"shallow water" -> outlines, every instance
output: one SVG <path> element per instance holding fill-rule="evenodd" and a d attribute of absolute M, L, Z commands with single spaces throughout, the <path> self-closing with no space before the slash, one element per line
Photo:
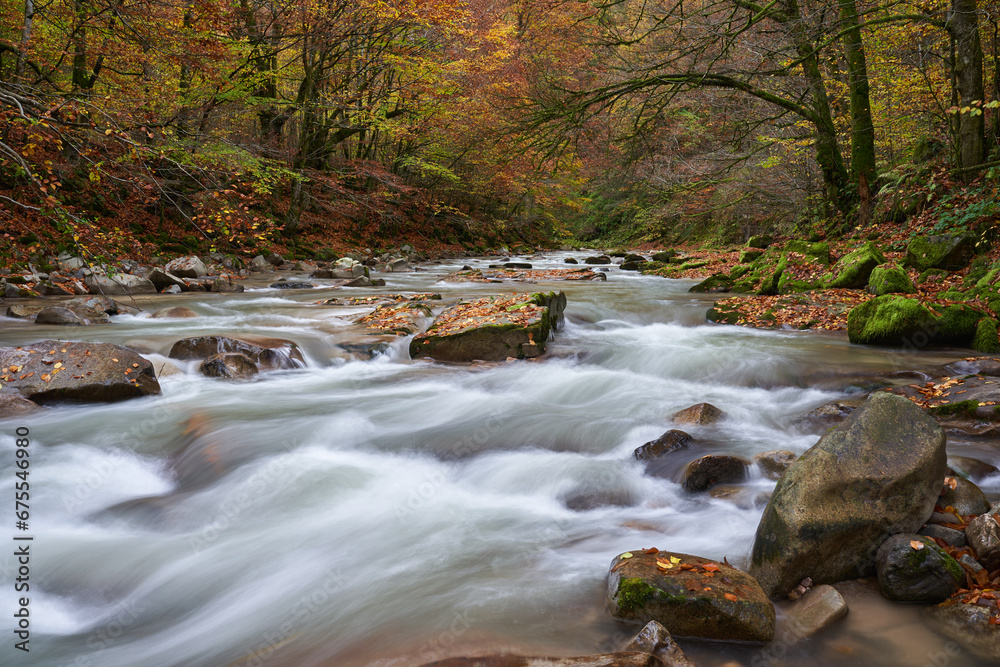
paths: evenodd
<path fill-rule="evenodd" d="M 359 338 L 350 318 L 368 310 L 315 305 L 320 298 L 372 293 L 378 290 L 270 291 L 262 281 L 244 294 L 159 297 L 152 308 L 186 304 L 201 315 L 198 319 L 151 319 L 144 315 L 115 317 L 113 325 L 71 330 L 0 319 L 0 342 L 8 346 L 57 336 L 133 345 L 162 368 L 174 340 L 201 334 L 264 335 L 296 341 L 308 362 L 306 368 L 264 374 L 255 382 L 232 383 L 201 377 L 190 364 L 160 379 L 164 395 L 109 405 L 65 406 L 1 424 L 9 439 L 18 425 L 32 431 L 31 655 L 13 650 L 10 635 L 0 648 L 3 664 L 132 666 L 137 665 L 415 665 L 457 654 L 508 651 L 571 655 L 613 650 L 635 630 L 606 618 L 602 585 L 611 558 L 621 551 L 651 546 L 739 563 L 747 556 L 763 508 L 683 492 L 677 482 L 645 476 L 631 451 L 671 427 L 667 416 L 696 402 L 709 401 L 729 414 L 719 425 L 685 429 L 705 443 L 687 459 L 715 451 L 747 456 L 777 448 L 803 452 L 821 432 L 797 419 L 817 406 L 859 390 L 872 374 L 941 364 L 964 355 L 959 352 L 901 353 L 849 345 L 841 336 L 754 330 L 705 324 L 711 298 L 686 292 L 692 282 L 630 275 L 613 268 L 606 283 L 540 284 L 568 293 L 566 322 L 544 360 L 461 366 L 408 360 L 405 338 L 371 361 L 356 360 L 339 345 Z M 853 611 L 840 626 L 815 639 L 778 641 L 769 648 L 681 641 L 698 664 L 923 665 L 947 645 L 921 622 L 917 608 L 890 605 L 859 584 L 848 597 Z M 387 274 L 388 291 L 434 291 L 453 298 L 531 289 L 537 286 L 449 284 L 438 280 L 461 264 L 440 264 L 410 274 Z M 953 451 L 1000 464 L 994 442 L 969 440 L 952 444 Z M 14 559 L 0 555 L 2 609 L 12 618 Z M 0 487 L 11 498 L 15 469 L 10 447 L 3 448 Z M 750 496 L 773 489 L 771 481 L 755 477 L 746 483 Z M 987 480 L 983 486 L 996 498 L 1000 480 Z M 979 664 L 961 653 L 949 665 Z M 540 264 L 562 268 L 558 253 Z"/>

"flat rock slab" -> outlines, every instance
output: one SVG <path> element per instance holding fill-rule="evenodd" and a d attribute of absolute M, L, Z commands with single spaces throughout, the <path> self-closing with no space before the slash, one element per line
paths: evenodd
<path fill-rule="evenodd" d="M 596 272 L 588 268 L 570 269 L 533 270 L 513 269 L 495 269 L 481 270 L 477 269 L 461 271 L 448 275 L 443 279 L 447 282 L 472 282 L 491 283 L 514 282 L 565 281 L 592 280 L 607 280 L 606 274 L 600 272 Z"/>
<path fill-rule="evenodd" d="M 736 641 L 767 642 L 773 640 L 775 625 L 775 609 L 753 577 L 726 564 L 691 555 L 662 551 L 638 550 L 619 555 L 613 561 L 609 572 L 606 608 L 612 617 L 620 620 L 645 624 L 654 620 L 661 623 L 672 635 Z"/>
<path fill-rule="evenodd" d="M 507 655 L 480 657 L 457 657 L 425 664 L 421 667 L 662 667 L 663 663 L 657 658 L 647 653 L 633 652 L 622 652 L 567 658 L 543 657 L 527 657 Z"/>
<path fill-rule="evenodd" d="M 502 361 L 508 358 L 519 359 L 537 357 L 545 352 L 545 345 L 551 333 L 561 321 L 566 299 L 564 293 L 513 294 L 486 298 L 460 303 L 447 309 L 439 315 L 425 333 L 418 335 L 410 342 L 410 358 L 429 357 L 437 360 L 454 362 L 483 361 Z"/>
<path fill-rule="evenodd" d="M 357 306 L 372 305 L 376 306 L 406 302 L 420 302 L 432 300 L 441 300 L 443 295 L 435 293 L 417 293 L 415 294 L 382 294 L 363 296 L 339 298 L 332 298 L 316 302 L 324 305 L 347 306 Z"/>
<path fill-rule="evenodd" d="M 429 306 L 421 302 L 406 301 L 402 303 L 382 305 L 378 306 L 375 311 L 357 318 L 355 322 L 366 326 L 371 333 L 380 334 L 409 335 L 416 333 L 421 329 L 420 322 L 432 317 L 432 312 Z"/>
<path fill-rule="evenodd" d="M 107 343 L 66 342 L 53 340 L 47 340 L 25 346 L 0 348 L 0 393 L 15 393 L 40 404 L 58 402 L 114 402 L 143 396 L 160 394 L 160 387 L 155 375 L 152 364 L 131 349 Z"/>

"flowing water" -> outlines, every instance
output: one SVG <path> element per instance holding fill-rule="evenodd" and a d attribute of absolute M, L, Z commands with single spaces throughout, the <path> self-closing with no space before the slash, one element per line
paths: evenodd
<path fill-rule="evenodd" d="M 356 360 L 339 345 L 359 338 L 350 318 L 369 309 L 317 306 L 317 299 L 376 292 L 371 290 L 281 292 L 261 283 L 242 294 L 159 297 L 145 306 L 187 305 L 201 315 L 196 319 L 152 319 L 145 315 L 115 317 L 113 325 L 72 329 L 0 321 L 0 343 L 9 346 L 54 337 L 125 344 L 140 350 L 162 371 L 162 395 L 108 405 L 61 406 L 2 423 L 6 440 L 22 425 L 31 432 L 31 653 L 16 652 L 9 629 L 0 648 L 1 664 L 106 666 L 367 665 L 408 667 L 455 655 L 494 652 L 575 655 L 615 650 L 634 629 L 608 619 L 603 608 L 603 582 L 612 557 L 624 550 L 652 547 L 743 563 L 763 509 L 751 499 L 775 485 L 762 477 L 747 481 L 739 503 L 684 492 L 675 481 L 646 476 L 631 451 L 670 428 L 669 414 L 708 400 L 729 414 L 719 425 L 686 429 L 705 443 L 687 458 L 720 451 L 745 456 L 777 448 L 801 452 L 815 443 L 822 428 L 799 421 L 807 411 L 859 389 L 875 374 L 948 362 L 962 353 L 894 353 L 849 345 L 842 337 L 812 333 L 761 331 L 705 324 L 710 298 L 686 292 L 692 282 L 626 274 L 614 267 L 607 282 L 542 284 L 568 293 L 566 322 L 544 360 L 464 365 L 409 360 L 404 337 L 371 361 Z M 769 647 L 681 641 L 691 658 L 704 665 L 925 665 L 946 655 L 950 665 L 978 665 L 924 625 L 918 609 L 882 602 L 867 583 L 844 585 L 852 611 L 837 627 L 814 639 L 781 638 Z M 254 382 L 233 383 L 202 377 L 189 365 L 170 375 L 165 354 L 179 338 L 214 333 L 266 335 L 295 341 L 306 356 L 305 368 L 264 374 Z M 407 274 L 388 274 L 389 291 L 440 291 L 446 299 L 537 288 L 533 286 L 452 284 L 438 281 L 461 264 L 445 263 Z M 13 618 L 15 561 L 6 548 L 0 560 L 3 616 Z M 988 442 L 954 442 L 949 450 L 1000 464 L 1000 452 Z M 2 447 L 0 490 L 11 499 L 15 469 L 12 447 Z M 558 253 L 535 266 L 564 267 Z M 1000 478 L 983 483 L 996 499 Z"/>

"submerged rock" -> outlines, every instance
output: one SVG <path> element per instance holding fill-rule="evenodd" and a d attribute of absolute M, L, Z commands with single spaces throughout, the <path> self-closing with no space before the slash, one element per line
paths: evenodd
<path fill-rule="evenodd" d="M 70 402 L 112 402 L 149 395 L 160 395 L 160 388 L 151 363 L 132 350 L 113 344 L 46 340 L 26 346 L 0 348 L 0 362 L 2 387 L 0 393 L 18 394 L 37 403 Z"/>
<path fill-rule="evenodd" d="M 678 423 L 705 425 L 716 423 L 725 417 L 725 413 L 720 409 L 709 403 L 700 403 L 684 409 L 675 413 L 671 416 L 671 420 Z"/>
<path fill-rule="evenodd" d="M 787 469 L 798 459 L 798 455 L 793 452 L 786 450 L 776 450 L 758 454 L 753 457 L 753 461 L 761 470 L 764 476 L 769 479 L 776 480 L 780 479 Z"/>
<path fill-rule="evenodd" d="M 683 651 L 673 640 L 669 632 L 663 625 L 656 621 L 650 621 L 643 628 L 622 650 L 626 652 L 638 652 L 650 654 L 657 658 L 667 667 L 694 667 L 686 657 Z"/>
<path fill-rule="evenodd" d="M 686 491 L 703 491 L 719 484 L 729 484 L 742 482 L 746 479 L 748 462 L 739 457 L 724 455 L 707 455 L 689 463 L 682 474 L 682 485 Z"/>
<path fill-rule="evenodd" d="M 537 357 L 545 352 L 545 345 L 551 333 L 561 323 L 566 301 L 564 293 L 517 294 L 486 298 L 468 302 L 462 302 L 447 309 L 437 317 L 426 332 L 415 337 L 409 347 L 411 358 L 429 357 L 441 361 L 464 362 L 476 360 L 501 361 L 511 357 L 519 359 Z"/>
<path fill-rule="evenodd" d="M 989 622 L 996 614 L 996 607 L 992 608 L 969 603 L 949 601 L 938 606 L 929 608 L 926 613 L 929 623 L 935 630 L 957 642 L 963 648 L 981 659 L 995 663 L 1000 655 L 1000 625 L 994 625 Z"/>
<path fill-rule="evenodd" d="M 633 456 L 636 460 L 645 461 L 649 461 L 672 452 L 689 447 L 693 442 L 693 437 L 683 431 L 673 429 L 664 433 L 655 440 L 647 442 L 638 448 L 633 452 Z"/>
<path fill-rule="evenodd" d="M 788 627 L 793 637 L 801 639 L 808 637 L 831 625 L 848 614 L 848 605 L 839 592 L 833 587 L 829 585 L 820 585 L 811 589 L 803 596 L 797 600 L 786 610 Z"/>
<path fill-rule="evenodd" d="M 768 642 L 774 637 L 775 613 L 773 605 L 752 577 L 728 565 L 691 555 L 664 551 L 649 553 L 639 550 L 620 555 L 614 559 L 608 576 L 607 609 L 611 616 L 619 620 L 646 624 L 654 620 L 661 624 L 673 635 L 722 640 Z"/>
<path fill-rule="evenodd" d="M 297 346 L 291 341 L 273 338 L 242 337 L 238 338 L 218 335 L 209 335 L 178 340 L 167 355 L 172 358 L 185 360 L 194 359 L 206 359 L 218 354 L 235 353 L 244 355 L 249 359 L 261 370 L 273 370 L 299 368 L 306 364 Z"/>
<path fill-rule="evenodd" d="M 885 392 L 875 393 L 843 423 L 830 431 L 796 461 L 779 481 L 757 529 L 749 569 L 770 596 L 784 596 L 803 579 L 810 576 L 816 583 L 830 583 L 874 574 L 876 553 L 886 539 L 895 533 L 916 533 L 931 515 L 945 474 L 945 436 L 943 430 L 913 402 Z"/>
<path fill-rule="evenodd" d="M 211 356 L 203 361 L 199 368 L 200 372 L 205 376 L 229 379 L 247 379 L 256 375 L 260 372 L 255 362 L 243 354 L 237 353 L 224 353 Z"/>
<path fill-rule="evenodd" d="M 19 395 L 10 393 L 0 393 L 0 419 L 26 414 L 38 409 L 40 405 Z"/>
<path fill-rule="evenodd" d="M 161 309 L 154 312 L 150 317 L 157 318 L 193 318 L 198 317 L 197 313 L 186 307 L 180 306 L 176 306 L 174 307 Z"/>

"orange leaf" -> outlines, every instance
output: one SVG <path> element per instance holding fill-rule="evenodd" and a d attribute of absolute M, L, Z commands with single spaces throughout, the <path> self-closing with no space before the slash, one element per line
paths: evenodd
<path fill-rule="evenodd" d="M 702 566 L 704 570 L 711 572 L 715 572 L 719 570 L 719 566 L 713 563 L 707 563 Z"/>
<path fill-rule="evenodd" d="M 911 548 L 918 551 L 924 549 L 926 545 L 922 541 L 918 540 L 911 540 L 910 543 Z"/>
<path fill-rule="evenodd" d="M 735 595 L 731 593 L 727 593 L 723 596 L 728 600 L 734 602 L 738 601 L 738 597 Z"/>

